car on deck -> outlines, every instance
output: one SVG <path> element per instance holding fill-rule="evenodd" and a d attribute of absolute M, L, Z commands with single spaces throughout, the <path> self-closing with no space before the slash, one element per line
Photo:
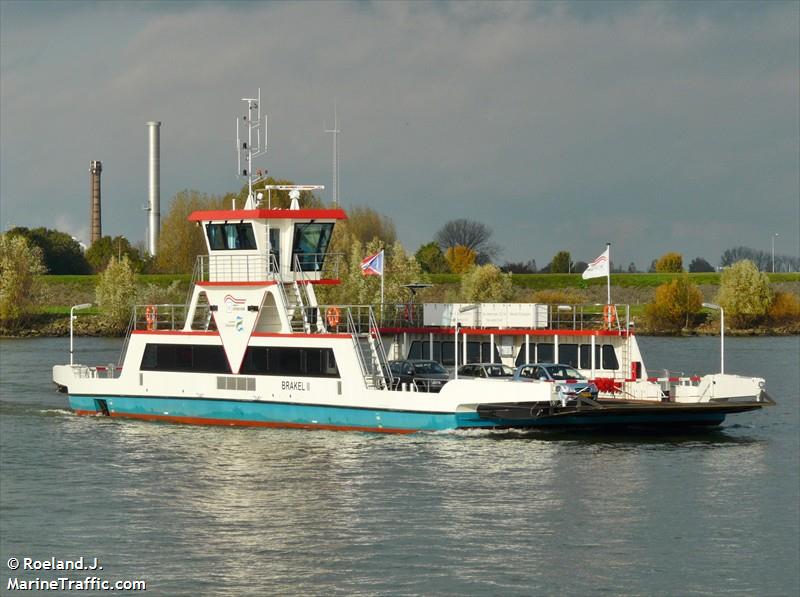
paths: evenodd
<path fill-rule="evenodd" d="M 514 375 L 514 369 L 506 365 L 499 363 L 473 363 L 461 366 L 458 370 L 458 374 L 459 378 L 494 379 L 505 379 L 510 381 Z"/>
<path fill-rule="evenodd" d="M 418 391 L 431 392 L 439 392 L 451 377 L 448 372 L 438 361 L 418 359 L 401 360 L 389 361 L 389 368 L 396 383 L 416 386 Z"/>
<path fill-rule="evenodd" d="M 541 381 L 552 382 L 556 384 L 558 394 L 568 400 L 584 397 L 596 400 L 598 396 L 598 387 L 570 365 L 551 363 L 532 363 L 520 365 L 514 372 L 513 380 L 523 382 Z"/>

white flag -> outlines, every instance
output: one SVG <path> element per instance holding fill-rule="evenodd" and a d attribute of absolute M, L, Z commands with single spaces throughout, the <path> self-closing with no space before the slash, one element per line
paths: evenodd
<path fill-rule="evenodd" d="M 609 247 L 604 252 L 588 265 L 587 269 L 582 273 L 582 279 L 587 279 L 607 276 L 609 273 Z"/>

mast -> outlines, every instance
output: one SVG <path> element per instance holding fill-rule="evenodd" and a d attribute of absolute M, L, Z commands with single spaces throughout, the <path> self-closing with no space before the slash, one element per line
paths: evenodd
<path fill-rule="evenodd" d="M 258 201 L 253 192 L 253 185 L 266 178 L 267 171 L 259 169 L 254 173 L 252 166 L 253 159 L 262 155 L 267 152 L 268 122 L 266 113 L 262 122 L 261 113 L 261 89 L 259 88 L 257 98 L 241 98 L 247 105 L 247 113 L 241 119 L 237 118 L 236 129 L 238 164 L 238 176 L 248 180 L 248 195 L 245 205 L 245 209 L 254 209 L 257 205 Z M 246 126 L 247 140 L 242 142 L 241 135 L 241 126 Z M 262 124 L 264 131 L 263 146 L 261 136 Z M 233 209 L 237 208 L 233 199 Z M 243 160 L 247 166 L 242 167 Z"/>
<path fill-rule="evenodd" d="M 334 207 L 339 205 L 339 155 L 338 136 L 341 131 L 339 127 L 336 101 L 334 101 L 334 121 L 332 129 L 325 129 L 325 133 L 331 133 L 333 141 L 332 186 L 332 199 Z"/>

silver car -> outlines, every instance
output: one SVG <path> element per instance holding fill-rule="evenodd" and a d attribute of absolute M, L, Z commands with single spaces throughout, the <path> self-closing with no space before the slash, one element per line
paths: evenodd
<path fill-rule="evenodd" d="M 580 372 L 568 365 L 548 363 L 535 363 L 518 366 L 514 373 L 514 381 L 532 381 L 537 380 L 555 382 L 559 394 L 566 399 L 575 399 L 579 397 L 590 398 L 596 400 L 598 395 L 598 389 L 596 385 L 585 378 Z"/>

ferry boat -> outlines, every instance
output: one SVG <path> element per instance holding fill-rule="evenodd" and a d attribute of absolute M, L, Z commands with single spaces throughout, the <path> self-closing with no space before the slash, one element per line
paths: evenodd
<path fill-rule="evenodd" d="M 315 288 L 338 282 L 339 256 L 328 252 L 334 226 L 347 216 L 341 208 L 301 208 L 301 192 L 323 188 L 318 185 L 266 185 L 254 191 L 259 178 L 249 176 L 250 192 L 244 207 L 195 212 L 189 217 L 204 233 L 209 254 L 198 257 L 187 302 L 182 305 L 136 305 L 118 364 L 109 366 L 55 365 L 52 378 L 77 414 L 181 423 L 407 433 L 459 429 L 522 429 L 627 426 L 719 426 L 728 414 L 756 410 L 773 403 L 765 391 L 764 379 L 719 373 L 701 376 L 649 376 L 637 343 L 627 307 L 619 305 L 455 304 L 353 305 L 326 305 L 318 303 Z M 572 366 L 598 386 L 597 398 L 562 399 L 556 384 L 537 379 L 525 383 L 496 379 L 458 378 L 459 364 L 488 361 L 513 365 L 541 362 L 563 363 Z M 390 359 L 425 358 L 438 361 L 453 370 L 453 377 L 434 393 L 415 383 L 402 383 L 391 373 Z M 272 209 L 271 196 L 276 191 L 289 192 L 292 201 L 289 209 Z"/>

